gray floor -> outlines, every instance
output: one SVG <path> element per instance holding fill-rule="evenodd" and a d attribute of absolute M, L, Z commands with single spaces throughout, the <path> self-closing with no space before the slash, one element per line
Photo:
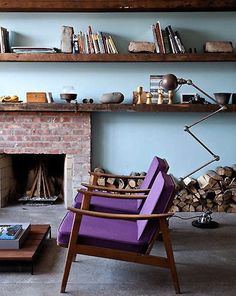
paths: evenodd
<path fill-rule="evenodd" d="M 186 221 L 173 217 L 170 222 L 171 235 L 182 293 L 188 295 L 208 295 L 220 296 L 225 295 L 230 296 L 236 295 L 236 279 L 236 214 L 219 213 L 212 216 L 220 224 L 220 228 L 211 230 L 202 230 L 191 226 L 191 220 Z M 116 261 L 82 256 L 77 256 L 77 260 L 72 267 L 67 288 L 67 295 L 86 296 L 84 295 L 124 296 L 175 295 L 168 270 Z M 65 258 L 66 250 L 56 246 L 56 234 L 57 228 L 65 212 L 65 208 L 61 205 L 51 205 L 49 206 L 14 206 L 0 209 L 0 223 L 8 221 L 38 223 L 49 223 L 52 227 L 52 239 L 46 241 L 35 267 L 35 272 L 34 276 L 28 272 L 18 269 L 14 271 L 5 270 L 0 272 L 1 277 L 0 296 L 16 296 L 20 295 L 27 296 L 49 296 L 60 295 L 59 290 Z M 161 242 L 157 242 L 154 248 L 155 253 L 162 252 Z M 180 217 L 189 217 L 190 213 L 184 213 Z"/>

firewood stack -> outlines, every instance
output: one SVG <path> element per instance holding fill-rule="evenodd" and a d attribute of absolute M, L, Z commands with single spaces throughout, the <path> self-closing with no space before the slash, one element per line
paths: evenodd
<path fill-rule="evenodd" d="M 147 174 L 144 172 L 131 172 L 130 174 L 130 178 L 116 178 L 115 176 L 113 177 L 104 177 L 102 176 L 97 179 L 97 184 L 95 185 L 103 186 L 111 188 L 126 189 L 132 189 L 139 188 L 143 180 L 143 178 L 132 178 L 132 176 L 144 176 Z M 105 170 L 101 168 L 95 168 L 94 171 L 95 172 L 105 173 Z"/>
<path fill-rule="evenodd" d="M 171 208 L 171 211 L 176 212 L 185 211 L 196 212 L 194 211 L 200 212 L 208 210 L 212 210 L 214 212 L 223 212 L 236 213 L 236 163 L 230 167 L 226 166 L 226 167 L 219 166 L 214 170 L 209 170 L 203 175 L 196 179 L 190 178 L 189 177 L 184 180 L 186 187 L 178 192 L 176 195 Z"/>

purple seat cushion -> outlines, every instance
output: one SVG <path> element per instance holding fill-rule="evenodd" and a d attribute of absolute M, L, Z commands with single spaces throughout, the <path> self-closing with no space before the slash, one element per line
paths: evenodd
<path fill-rule="evenodd" d="M 83 216 L 80 228 L 78 239 L 79 244 L 87 245 L 91 245 L 99 247 L 109 248 L 133 252 L 144 253 L 146 252 L 149 243 L 151 239 L 150 233 L 148 233 L 139 240 L 137 240 L 137 226 L 136 222 L 124 220 L 119 220 L 105 219 L 86 216 Z M 57 242 L 62 245 L 67 246 L 68 244 L 73 221 L 73 213 L 69 211 L 66 215 L 59 228 L 57 238 Z"/>
<path fill-rule="evenodd" d="M 118 213 L 131 213 L 135 214 L 139 212 L 137 208 L 137 202 L 136 200 L 126 199 L 123 200 L 121 199 L 105 198 L 93 196 L 91 198 L 90 206 L 90 210 L 101 212 Z M 81 207 L 82 199 L 83 195 L 80 193 L 78 193 L 75 198 L 74 202 L 74 206 L 75 208 L 79 208 Z"/>
<path fill-rule="evenodd" d="M 162 176 L 166 173 L 159 172 L 156 178 L 148 195 L 141 209 L 140 214 L 146 214 L 148 215 L 153 213 L 157 203 L 161 195 L 164 185 L 164 177 Z M 138 219 L 137 224 L 138 231 L 137 236 L 138 241 L 144 233 L 144 229 L 145 230 L 148 223 L 148 221 L 146 220 L 139 220 Z"/>

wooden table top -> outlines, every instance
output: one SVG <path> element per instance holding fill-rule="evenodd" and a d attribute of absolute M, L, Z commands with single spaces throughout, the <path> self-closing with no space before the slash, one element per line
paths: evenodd
<path fill-rule="evenodd" d="M 33 261 L 38 249 L 47 236 L 51 228 L 49 224 L 38 224 L 36 225 L 32 224 L 31 227 L 29 234 L 24 243 L 22 248 L 15 250 L 0 250 L 0 260 L 3 261 Z"/>

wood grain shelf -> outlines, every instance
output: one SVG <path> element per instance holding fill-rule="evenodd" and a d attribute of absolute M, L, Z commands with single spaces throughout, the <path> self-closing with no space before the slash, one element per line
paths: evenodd
<path fill-rule="evenodd" d="M 183 62 L 229 62 L 236 61 L 236 53 L 202 53 L 196 54 L 192 53 L 180 54 L 142 54 L 144 53 L 136 54 L 132 54 L 128 53 L 124 54 L 67 54 L 63 53 L 41 54 L 26 54 L 4 53 L 0 53 L 0 62 L 87 62 L 119 62 Z"/>
<path fill-rule="evenodd" d="M 103 0 L 85 0 L 81 1 L 75 0 L 36 0 L 38 1 L 26 0 L 22 1 L 16 0 L 5 0 L 0 2 L 0 12 L 136 12 L 143 11 L 141 12 L 168 11 L 231 11 L 236 10 L 236 5 L 235 0 L 220 0 L 216 1 L 208 0 L 171 0 L 173 1 L 160 0 L 156 1 L 152 0 L 109 0 L 111 1 Z"/>
<path fill-rule="evenodd" d="M 12 103 L 0 103 L 0 112 L 212 112 L 217 110 L 220 106 L 213 104 L 206 105 L 198 104 L 174 104 L 170 105 L 166 104 L 160 105 L 155 104 L 149 105 L 143 105 L 121 104 L 82 104 L 54 103 L 50 104 L 46 103 L 20 103 L 16 104 Z M 228 105 L 226 110 L 223 112 L 236 112 L 236 105 Z"/>

